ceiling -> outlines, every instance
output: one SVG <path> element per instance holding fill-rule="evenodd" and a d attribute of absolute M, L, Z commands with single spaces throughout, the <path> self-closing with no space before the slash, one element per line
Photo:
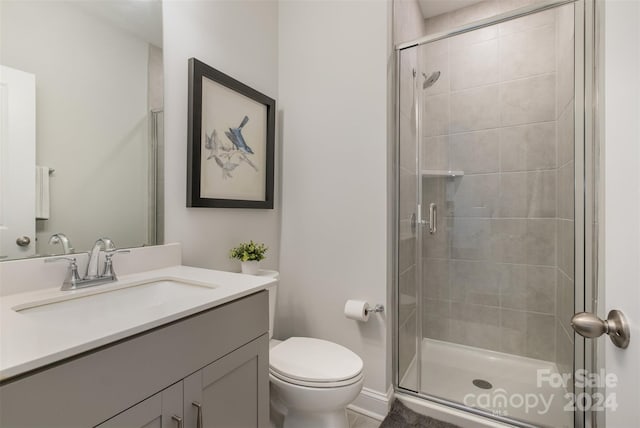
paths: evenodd
<path fill-rule="evenodd" d="M 465 7 L 481 2 L 482 0 L 418 0 L 419 2 L 422 13 L 425 19 Z"/>

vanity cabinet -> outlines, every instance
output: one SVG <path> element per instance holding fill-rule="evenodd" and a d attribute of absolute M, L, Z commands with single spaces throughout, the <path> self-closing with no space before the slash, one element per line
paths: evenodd
<path fill-rule="evenodd" d="M 217 307 L 62 362 L 52 367 L 5 382 L 0 388 L 0 427 L 98 427 L 102 428 L 145 427 L 172 428 L 229 427 L 269 427 L 268 332 L 268 296 L 266 290 Z M 174 417 L 183 419 L 181 427 Z M 198 411 L 203 423 L 198 423 Z M 200 410 L 193 403 L 201 405 Z"/>
<path fill-rule="evenodd" d="M 100 424 L 96 427 L 103 428 L 174 428 L 182 425 L 182 421 L 183 404 L 182 397 L 182 381 L 158 393 L 103 423 Z"/>
<path fill-rule="evenodd" d="M 256 426 L 256 421 L 269 421 L 268 396 L 256 401 L 251 398 L 261 396 L 261 390 L 268 389 L 268 378 L 259 374 L 268 373 L 268 354 L 261 353 L 260 349 L 266 345 L 268 349 L 268 335 L 248 344 L 193 374 L 184 380 L 184 427 L 206 428 L 243 428 Z M 267 400 L 267 405 L 262 404 L 261 400 Z"/>

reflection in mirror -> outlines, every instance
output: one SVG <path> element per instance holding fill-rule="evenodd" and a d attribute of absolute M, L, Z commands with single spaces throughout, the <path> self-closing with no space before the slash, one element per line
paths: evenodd
<path fill-rule="evenodd" d="M 108 236 L 121 248 L 162 243 L 163 181 L 163 81 L 161 0 L 81 1 L 41 1 L 3 0 L 0 5 L 0 256 L 2 260 L 89 250 L 98 237 Z"/>

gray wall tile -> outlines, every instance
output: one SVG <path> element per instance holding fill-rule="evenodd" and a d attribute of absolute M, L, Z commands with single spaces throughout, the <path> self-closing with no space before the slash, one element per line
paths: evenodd
<path fill-rule="evenodd" d="M 452 227 L 452 220 L 445 217 L 445 218 L 440 217 L 439 220 L 437 233 L 432 235 L 428 231 L 428 227 L 423 227 L 423 242 L 422 253 L 424 258 L 437 258 L 444 259 L 449 257 L 450 247 L 451 247 L 450 238 Z"/>
<path fill-rule="evenodd" d="M 451 260 L 450 291 L 451 300 L 461 302 L 472 303 L 489 306 L 499 306 L 500 301 L 499 296 L 499 270 L 494 262 L 480 261 Z"/>
<path fill-rule="evenodd" d="M 415 207 L 417 203 L 417 176 L 415 172 L 400 167 L 399 176 L 400 181 L 399 200 L 399 215 L 401 219 L 408 219 L 412 213 L 415 212 Z"/>
<path fill-rule="evenodd" d="M 548 10 L 513 20 L 498 24 L 500 36 L 504 36 L 515 33 L 532 29 L 543 26 L 553 25 L 556 21 L 555 10 Z M 507 11 L 522 7 L 534 2 L 530 0 L 501 1 L 503 4 L 502 11 Z M 554 29 L 549 30 L 555 33 Z M 510 2 L 511 4 L 507 6 Z"/>
<path fill-rule="evenodd" d="M 557 122 L 558 136 L 558 165 L 561 166 L 574 159 L 575 144 L 574 135 L 574 110 L 572 104 L 568 104 L 561 113 Z"/>
<path fill-rule="evenodd" d="M 553 24 L 514 33 L 500 38 L 500 57 L 502 60 L 500 63 L 500 77 L 502 81 L 512 80 L 541 74 L 554 72 L 556 67 L 556 44 L 554 26 Z"/>
<path fill-rule="evenodd" d="M 556 246 L 558 254 L 557 259 L 557 267 L 570 278 L 574 278 L 574 263 L 575 259 L 574 254 L 575 254 L 574 243 L 574 233 L 575 225 L 572 220 L 567 220 L 557 219 L 557 239 Z"/>
<path fill-rule="evenodd" d="M 501 332 L 502 336 L 501 349 L 504 352 L 513 353 L 533 358 L 551 361 L 555 360 L 555 319 L 553 315 L 541 314 L 503 309 L 501 311 Z"/>
<path fill-rule="evenodd" d="M 574 344 L 571 336 L 567 334 L 557 321 L 556 323 L 556 362 L 560 373 L 570 375 L 572 380 L 574 369 L 573 371 L 574 358 Z M 573 382 L 569 381 L 569 391 L 573 392 Z"/>
<path fill-rule="evenodd" d="M 451 123 L 450 127 L 452 133 L 466 132 L 494 128 L 498 127 L 500 123 L 499 88 L 498 85 L 489 86 L 456 92 L 451 94 Z"/>
<path fill-rule="evenodd" d="M 449 94 L 447 93 L 424 97 L 423 130 L 424 136 L 428 137 L 448 134 L 449 130 L 450 117 L 449 116 Z"/>
<path fill-rule="evenodd" d="M 492 234 L 492 229 L 491 220 L 487 219 L 459 218 L 454 218 L 450 220 L 451 222 L 451 227 L 450 231 L 452 235 L 451 252 L 451 257 L 455 259 L 482 260 L 489 260 L 491 253 L 491 245 L 490 241 Z"/>
<path fill-rule="evenodd" d="M 416 310 L 416 270 L 415 265 L 411 265 L 408 269 L 401 273 L 399 277 L 399 323 L 402 324 L 407 320 L 410 314 Z"/>
<path fill-rule="evenodd" d="M 492 39 L 473 44 L 465 45 L 452 50 L 450 59 L 451 63 L 451 90 L 455 91 L 497 83 L 499 80 L 498 57 L 498 39 Z"/>
<path fill-rule="evenodd" d="M 398 268 L 400 272 L 403 272 L 415 263 L 416 253 L 416 239 L 414 236 L 406 235 L 400 237 L 398 246 L 399 254 L 399 266 Z"/>
<path fill-rule="evenodd" d="M 498 264 L 499 274 L 500 304 L 502 308 L 551 314 L 555 315 L 556 293 L 556 268 L 539 266 L 507 264 Z"/>
<path fill-rule="evenodd" d="M 558 71 L 558 91 L 557 108 L 560 113 L 567 105 L 573 101 L 575 88 L 574 90 L 575 75 L 574 68 L 574 47 L 572 39 L 569 43 L 561 44 L 558 48 L 559 52 Z"/>
<path fill-rule="evenodd" d="M 558 212 L 558 217 L 564 219 L 570 220 L 574 218 L 574 203 L 575 185 L 574 164 L 572 160 L 558 169 L 558 192 L 557 196 Z"/>
<path fill-rule="evenodd" d="M 546 170 L 542 171 L 526 172 L 527 188 L 527 210 L 529 218 L 549 218 L 556 217 L 556 197 L 557 185 L 556 170 Z"/>
<path fill-rule="evenodd" d="M 431 299 L 449 300 L 450 296 L 449 275 L 449 265 L 450 261 L 447 259 L 423 259 L 423 269 L 422 273 L 423 279 L 423 297 Z"/>
<path fill-rule="evenodd" d="M 495 262 L 524 264 L 528 263 L 526 246 L 527 230 L 527 219 L 491 219 L 490 239 L 491 257 Z"/>
<path fill-rule="evenodd" d="M 399 334 L 398 341 L 399 339 L 398 359 L 400 379 L 405 374 L 416 354 L 416 349 L 418 341 L 417 335 L 416 314 L 414 311 L 405 323 L 400 325 L 399 330 Z"/>
<path fill-rule="evenodd" d="M 455 36 L 449 39 L 449 45 L 451 49 L 459 49 L 469 45 L 486 41 L 496 39 L 498 35 L 498 27 L 495 25 L 487 27 Z"/>
<path fill-rule="evenodd" d="M 492 307 L 466 303 L 451 302 L 450 340 L 456 343 L 493 350 L 500 350 L 500 309 L 496 307 Z"/>
<path fill-rule="evenodd" d="M 499 162 L 500 158 L 497 154 L 499 153 L 499 141 L 500 135 L 499 130 L 493 130 L 481 131 L 466 133 L 454 134 L 449 137 L 450 151 L 449 150 L 450 169 L 455 170 L 462 170 L 466 174 L 498 172 L 500 167 Z"/>
<path fill-rule="evenodd" d="M 520 126 L 500 128 L 500 165 L 502 171 L 520 171 L 544 169 L 551 169 L 556 167 L 556 127 L 555 122 L 546 122 L 542 123 L 530 124 Z"/>
<path fill-rule="evenodd" d="M 555 266 L 556 262 L 556 219 L 527 219 L 527 231 L 525 243 L 527 259 L 528 264 L 536 265 Z"/>
<path fill-rule="evenodd" d="M 399 146 L 400 167 L 409 171 L 415 171 L 417 168 L 417 149 L 416 140 L 415 118 L 411 118 L 401 115 L 399 119 L 400 129 L 400 148 Z"/>
<path fill-rule="evenodd" d="M 450 307 L 450 301 L 446 300 L 437 300 L 425 298 L 423 301 L 423 332 L 424 336 L 430 338 L 438 340 L 450 340 L 450 322 L 451 318 Z"/>
<path fill-rule="evenodd" d="M 527 173 L 518 172 L 516 173 L 500 173 L 499 202 L 498 217 L 509 217 L 513 218 L 520 217 L 527 217 L 528 208 L 527 187 Z"/>
<path fill-rule="evenodd" d="M 556 317 L 559 323 L 568 334 L 573 332 L 570 321 L 575 312 L 574 281 L 558 269 L 557 272 L 557 278 L 556 301 L 557 302 Z"/>
<path fill-rule="evenodd" d="M 492 217 L 497 207 L 499 174 L 483 174 L 479 175 L 467 175 L 456 181 L 455 190 L 452 191 L 453 215 L 457 217 Z"/>
<path fill-rule="evenodd" d="M 424 139 L 422 150 L 422 163 L 420 169 L 433 170 L 449 170 L 449 137 L 443 134 L 442 136 L 428 137 Z"/>
<path fill-rule="evenodd" d="M 500 109 L 501 125 L 507 126 L 530 123 L 551 121 L 556 119 L 555 112 L 556 108 L 555 85 L 555 74 L 544 75 L 500 84 Z"/>

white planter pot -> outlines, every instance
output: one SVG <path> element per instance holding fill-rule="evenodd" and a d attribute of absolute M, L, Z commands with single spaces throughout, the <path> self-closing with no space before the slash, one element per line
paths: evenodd
<path fill-rule="evenodd" d="M 241 262 L 241 270 L 243 274 L 247 274 L 254 275 L 258 273 L 259 269 L 259 261 L 244 261 L 246 262 Z"/>

